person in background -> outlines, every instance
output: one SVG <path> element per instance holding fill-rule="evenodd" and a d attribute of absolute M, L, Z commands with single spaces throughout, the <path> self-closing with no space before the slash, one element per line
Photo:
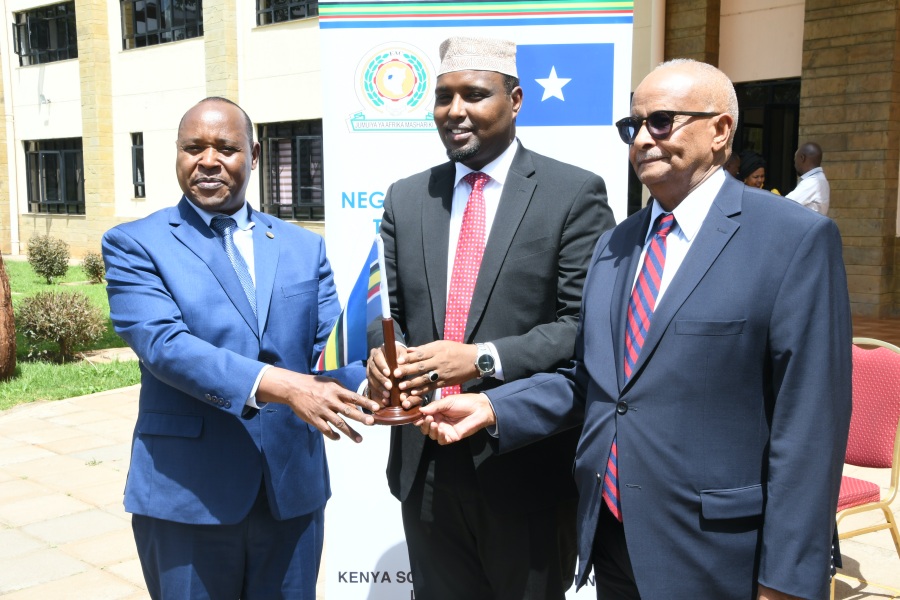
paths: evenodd
<path fill-rule="evenodd" d="M 722 171 L 738 119 L 737 97 L 727 76 L 711 65 L 680 58 L 660 65 L 634 91 L 630 116 L 616 122 L 636 173 L 654 200 L 599 239 L 588 273 L 574 361 L 569 369 L 512 382 L 479 394 L 457 395 L 423 407 L 431 436 L 446 445 L 490 426 L 500 455 L 561 431 L 583 426 L 574 468 L 579 490 L 579 587 L 594 569 L 598 599 L 737 600 L 827 599 L 835 515 L 851 412 L 850 305 L 838 226 L 791 202 L 774 201 L 769 193 L 742 185 Z"/>
<path fill-rule="evenodd" d="M 338 380 L 311 375 L 312 366 L 341 310 L 322 237 L 251 209 L 244 195 L 259 154 L 250 119 L 236 103 L 214 96 L 203 100 L 188 110 L 179 124 L 176 145 L 176 174 L 184 196 L 177 205 L 107 231 L 102 241 L 111 316 L 116 331 L 139 356 L 142 386 L 124 497 L 149 595 L 156 600 L 259 598 L 313 600 L 323 541 L 324 508 L 330 492 L 323 437 L 361 439 L 347 421 L 373 423 L 357 406 L 375 411 L 380 405 L 344 388 L 357 389 L 365 375 L 361 362 L 333 373 Z"/>
<path fill-rule="evenodd" d="M 823 154 L 820 146 L 814 142 L 805 142 L 796 152 L 794 158 L 795 168 L 800 178 L 796 187 L 792 192 L 788 193 L 786 197 L 820 214 L 827 215 L 830 204 L 830 186 L 821 167 Z"/>
<path fill-rule="evenodd" d="M 746 150 L 740 153 L 740 167 L 738 175 L 738 179 L 742 181 L 748 186 L 762 189 L 765 182 L 765 176 L 766 160 L 758 153 L 751 150 Z"/>
<path fill-rule="evenodd" d="M 486 389 L 565 365 L 573 353 L 582 288 L 590 254 L 600 233 L 614 226 L 603 180 L 597 175 L 528 150 L 516 137 L 516 120 L 523 103 L 523 89 L 518 85 L 515 43 L 502 39 L 453 37 L 440 44 L 441 62 L 435 90 L 434 122 L 450 161 L 394 183 L 386 194 L 382 228 L 393 318 L 409 347 L 398 346 L 397 376 L 406 407 L 435 391 L 445 395 L 472 389 Z M 412 424 L 393 428 L 387 471 L 390 490 L 400 501 L 416 597 L 428 600 L 562 600 L 574 576 L 576 492 L 571 472 L 578 432 L 572 430 L 503 456 L 494 456 L 486 433 L 454 447 L 440 447 Z M 379 326 L 370 338 L 369 391 L 374 398 L 386 398 L 390 385 Z"/>

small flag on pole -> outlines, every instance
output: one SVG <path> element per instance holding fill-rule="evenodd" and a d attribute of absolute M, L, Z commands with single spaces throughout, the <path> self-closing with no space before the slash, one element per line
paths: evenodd
<path fill-rule="evenodd" d="M 380 319 L 382 308 L 380 299 L 382 276 L 377 245 L 378 237 L 373 244 L 360 274 L 339 317 L 330 333 L 323 350 L 315 364 L 315 370 L 320 372 L 337 369 L 359 360 L 365 361 L 368 357 L 367 340 L 367 327 L 372 321 Z"/>

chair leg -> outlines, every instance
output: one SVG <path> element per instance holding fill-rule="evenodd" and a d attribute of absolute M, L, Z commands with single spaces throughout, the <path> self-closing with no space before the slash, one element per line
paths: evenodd
<path fill-rule="evenodd" d="M 836 578 L 834 575 L 831 579 L 830 586 L 830 600 L 834 600 L 835 596 L 835 588 Z"/>
<path fill-rule="evenodd" d="M 897 525 L 896 519 L 890 509 L 890 507 L 883 507 L 882 509 L 889 527 L 894 544 L 899 558 L 900 558 L 900 532 Z"/>

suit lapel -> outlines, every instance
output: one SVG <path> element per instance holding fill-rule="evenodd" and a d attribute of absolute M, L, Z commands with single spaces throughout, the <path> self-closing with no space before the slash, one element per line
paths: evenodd
<path fill-rule="evenodd" d="M 447 274 L 449 239 L 449 226 L 455 175 L 455 168 L 452 162 L 436 169 L 429 184 L 429 197 L 422 202 L 422 243 L 428 289 L 430 290 L 434 325 L 439 336 L 443 335 L 447 296 Z"/>
<path fill-rule="evenodd" d="M 268 217 L 256 211 L 251 211 L 251 219 L 256 225 L 253 229 L 255 283 L 257 297 L 258 331 L 263 332 L 265 329 L 272 296 L 280 251 L 280 241 L 272 232 L 272 227 Z"/>
<path fill-rule="evenodd" d="M 697 286 L 741 225 L 730 217 L 740 212 L 741 184 L 732 179 L 726 181 L 713 203 L 698 233 L 682 263 L 653 314 L 650 329 L 641 350 L 632 379 L 636 378 L 641 369 L 660 341 L 681 306 Z"/>
<path fill-rule="evenodd" d="M 642 215 L 629 221 L 628 230 L 622 232 L 622 238 L 626 244 L 622 252 L 623 257 L 616 271 L 616 278 L 612 295 L 612 304 L 610 312 L 613 352 L 616 362 L 615 366 L 618 380 L 618 390 L 622 389 L 625 383 L 624 364 L 625 326 L 629 301 L 649 225 L 651 210 L 649 206 L 642 211 Z"/>
<path fill-rule="evenodd" d="M 535 172 L 530 152 L 520 147 L 515 156 L 508 172 L 491 230 L 488 237 L 469 310 L 465 335 L 465 341 L 469 340 L 485 309 L 515 234 L 526 212 L 535 191 L 537 183 L 533 176 Z"/>
<path fill-rule="evenodd" d="M 207 265 L 229 299 L 257 336 L 259 331 L 256 318 L 232 265 L 225 252 L 221 242 L 192 207 L 186 198 L 182 198 L 178 206 L 177 216 L 172 219 L 173 235 Z M 203 293 L 203 289 L 198 289 L 198 293 Z"/>

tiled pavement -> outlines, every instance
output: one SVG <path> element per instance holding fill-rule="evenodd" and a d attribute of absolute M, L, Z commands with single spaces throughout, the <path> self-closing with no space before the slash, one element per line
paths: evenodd
<path fill-rule="evenodd" d="M 0 596 L 10 600 L 114 600 L 147 598 L 130 530 L 130 519 L 121 504 L 139 385 L 78 398 L 22 406 L 0 413 Z M 900 599 L 900 558 L 895 554 L 889 533 L 882 531 L 842 542 L 847 577 L 838 579 L 837 599 Z M 900 346 L 900 321 L 854 320 L 854 335 L 883 338 Z M 871 475 L 865 469 L 846 467 L 846 473 L 865 478 Z M 887 487 L 887 473 L 873 473 L 870 478 Z M 861 516 L 846 520 L 848 527 L 871 519 Z M 900 500 L 894 504 L 894 514 L 900 516 Z"/>

